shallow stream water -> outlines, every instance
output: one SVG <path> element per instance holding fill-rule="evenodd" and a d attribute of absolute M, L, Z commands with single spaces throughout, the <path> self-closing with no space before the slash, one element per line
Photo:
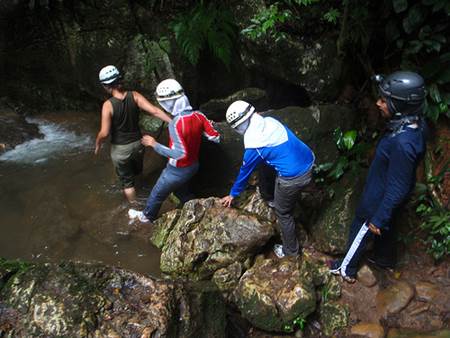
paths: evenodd
<path fill-rule="evenodd" d="M 160 275 L 159 265 L 160 251 L 150 244 L 145 233 L 147 229 L 131 230 L 137 225 L 129 223 L 127 216 L 128 206 L 118 186 L 110 159 L 107 144 L 98 156 L 93 155 L 95 135 L 99 124 L 98 113 L 77 113 L 50 113 L 31 119 L 30 122 L 37 123 L 44 138 L 31 140 L 0 156 L 0 257 L 12 259 L 18 258 L 30 261 L 46 261 L 59 262 L 63 260 L 77 260 L 87 262 L 101 262 L 156 276 Z M 141 202 L 145 200 L 151 182 L 147 182 L 147 188 L 140 191 L 139 195 Z"/>

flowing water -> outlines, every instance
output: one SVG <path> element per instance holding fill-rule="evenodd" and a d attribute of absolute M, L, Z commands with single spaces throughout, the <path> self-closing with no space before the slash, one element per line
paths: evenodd
<path fill-rule="evenodd" d="M 75 260 L 93 262 L 101 262 L 156 276 L 160 275 L 159 264 L 160 252 L 148 242 L 145 227 L 129 223 L 127 216 L 128 206 L 118 187 L 109 156 L 109 150 L 106 146 L 98 157 L 93 155 L 95 136 L 98 125 L 98 113 L 78 113 L 55 113 L 42 115 L 28 122 L 37 123 L 44 138 L 31 140 L 0 156 L 0 257 L 12 259 L 18 258 L 30 261 L 48 261 Z M 140 199 L 144 201 L 148 188 L 140 191 Z"/>

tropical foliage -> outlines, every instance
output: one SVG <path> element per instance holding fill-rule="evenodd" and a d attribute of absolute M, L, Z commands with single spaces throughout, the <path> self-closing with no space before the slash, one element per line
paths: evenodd
<path fill-rule="evenodd" d="M 218 2 L 210 1 L 212 2 L 201 1 L 190 10 L 179 15 L 172 23 L 172 28 L 174 32 L 176 41 L 184 56 L 194 65 L 198 63 L 201 53 L 208 50 L 218 59 L 228 67 L 231 63 L 231 59 L 233 48 L 236 38 L 236 28 L 233 17 L 227 8 Z"/>
<path fill-rule="evenodd" d="M 428 86 L 428 106 L 426 114 L 432 121 L 436 121 L 442 113 L 449 116 L 450 92 L 450 50 L 448 40 L 450 33 L 450 1 L 444 0 L 424 0 L 420 1 L 392 0 L 392 11 L 386 26 L 386 36 L 394 55 L 401 54 L 401 68 L 416 70 L 426 78 Z"/>

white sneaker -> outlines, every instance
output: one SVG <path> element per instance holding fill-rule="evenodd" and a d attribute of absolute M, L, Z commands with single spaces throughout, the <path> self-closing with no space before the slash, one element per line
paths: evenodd
<path fill-rule="evenodd" d="M 140 211 L 133 209 L 129 209 L 128 211 L 128 215 L 130 219 L 134 219 L 137 218 L 140 222 L 145 223 L 147 223 L 151 221 L 144 215 L 142 211 Z"/>
<path fill-rule="evenodd" d="M 275 244 L 273 248 L 273 250 L 275 254 L 278 258 L 282 258 L 286 256 L 284 252 L 283 251 L 283 246 L 280 244 Z"/>

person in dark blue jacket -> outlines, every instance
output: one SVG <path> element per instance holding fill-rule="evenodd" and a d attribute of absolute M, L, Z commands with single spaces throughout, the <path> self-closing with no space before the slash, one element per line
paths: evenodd
<path fill-rule="evenodd" d="M 243 191 L 252 172 L 257 166 L 263 164 L 271 167 L 275 170 L 277 175 L 275 184 L 273 205 L 281 228 L 282 245 L 276 244 L 273 250 L 278 257 L 299 255 L 299 245 L 295 231 L 295 224 L 292 212 L 301 189 L 311 181 L 311 172 L 315 158 L 311 149 L 304 143 L 290 130 L 277 120 L 271 117 L 264 117 L 256 113 L 252 105 L 244 101 L 236 101 L 229 106 L 226 115 L 227 122 L 239 133 L 244 135 L 244 145 L 245 149 L 243 161 L 239 174 L 229 194 L 220 200 L 224 206 L 229 207 L 234 199 Z"/>
<path fill-rule="evenodd" d="M 426 93 L 423 78 L 415 72 L 399 71 L 385 77 L 377 75 L 373 78 L 377 83 L 380 97 L 376 103 L 380 110 L 383 117 L 388 120 L 387 130 L 380 140 L 376 148 L 375 156 L 370 166 L 363 194 L 356 212 L 355 218 L 350 229 L 347 252 L 343 260 L 333 261 L 330 273 L 339 274 L 348 282 L 354 283 L 360 258 L 369 239 L 374 238 L 374 249 L 373 254 L 369 261 L 383 268 L 393 268 L 396 260 L 396 241 L 395 230 L 392 222 L 393 216 L 407 199 L 414 187 L 416 179 L 416 169 L 419 162 L 424 156 L 426 145 L 425 141 L 426 125 L 421 117 L 423 113 Z"/>

